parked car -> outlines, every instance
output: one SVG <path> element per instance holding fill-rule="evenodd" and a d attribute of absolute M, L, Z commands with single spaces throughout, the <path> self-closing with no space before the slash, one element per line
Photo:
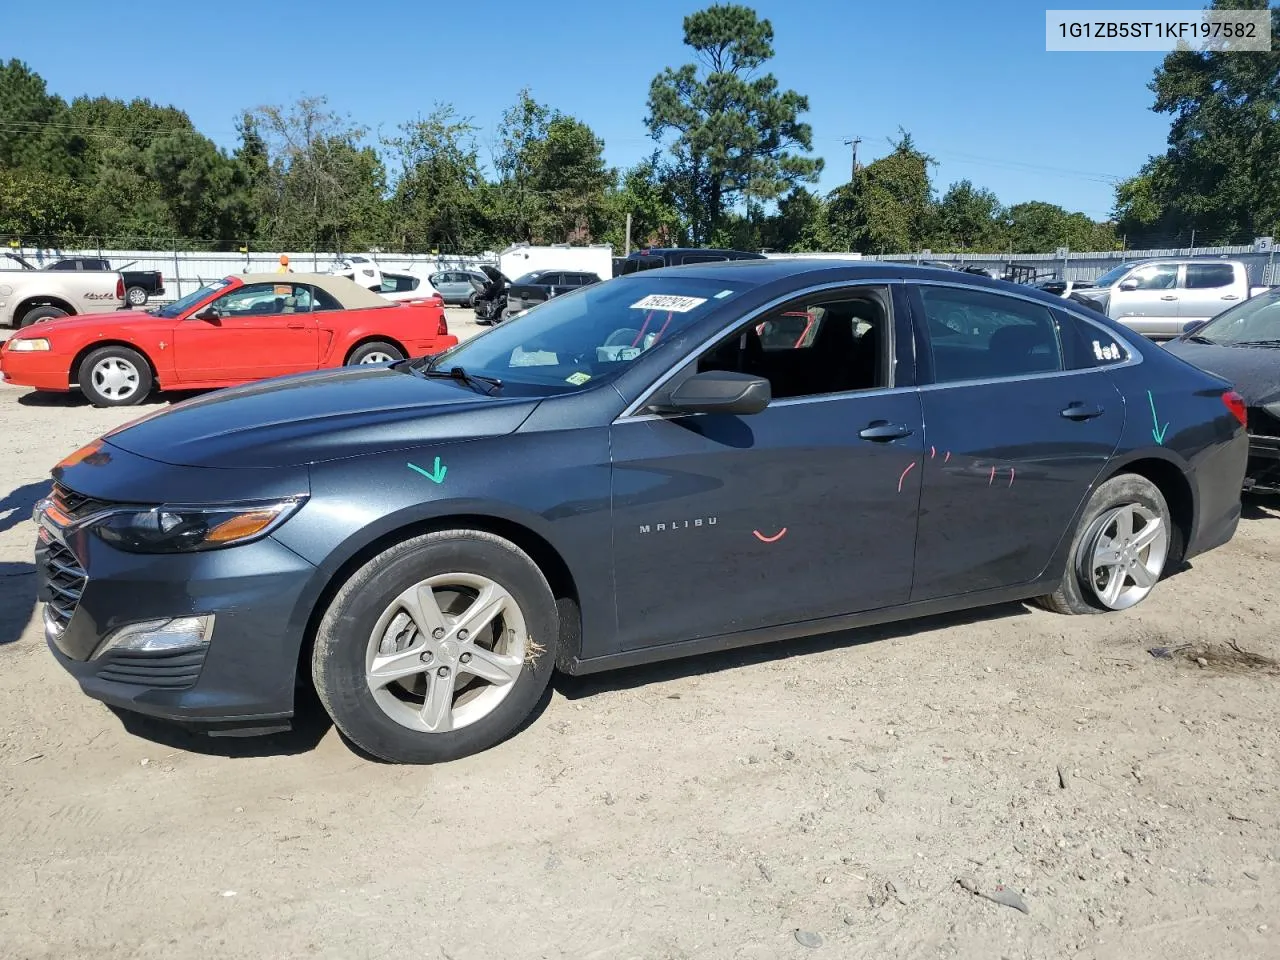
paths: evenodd
<path fill-rule="evenodd" d="M 1092 281 L 1072 280 L 1066 280 L 1056 277 L 1051 279 L 1037 281 L 1034 285 L 1036 288 L 1053 295 L 1065 298 L 1070 296 L 1073 292 L 1091 289 L 1093 285 Z"/>
<path fill-rule="evenodd" d="M 541 270 L 525 274 L 511 283 L 507 291 L 507 309 L 513 313 L 526 310 L 555 296 L 575 290 L 583 286 L 601 282 L 601 277 L 592 273 L 555 270 Z"/>
<path fill-rule="evenodd" d="M 765 254 L 727 249 L 697 248 L 648 248 L 632 252 L 626 257 L 618 275 L 624 275 L 640 271 L 670 266 L 748 259 L 768 260 Z"/>
<path fill-rule="evenodd" d="M 487 282 L 486 276 L 478 271 L 449 269 L 431 274 L 429 278 L 430 285 L 443 297 L 445 303 L 463 306 L 474 306 L 477 293 Z"/>
<path fill-rule="evenodd" d="M 1232 382 L 1246 404 L 1251 451 L 1243 486 L 1251 492 L 1273 494 L 1280 493 L 1280 289 L 1269 290 L 1233 307 L 1204 323 L 1193 325 L 1192 329 L 1166 344 L 1166 351 Z"/>
<path fill-rule="evenodd" d="M 6 254 L 9 258 L 20 264 L 24 269 L 56 271 L 85 271 L 109 273 L 119 273 L 125 284 L 125 299 L 129 305 L 137 307 L 145 305 L 151 297 L 162 297 L 165 292 L 164 280 L 161 271 L 133 271 L 113 268 L 107 259 L 81 256 L 65 257 L 42 268 L 36 267 L 18 254 Z"/>
<path fill-rule="evenodd" d="M 1205 321 L 1266 288 L 1251 286 L 1246 266 L 1240 261 L 1194 257 L 1154 259 L 1120 264 L 1096 278 L 1092 289 L 1071 293 L 1071 298 L 1092 307 L 1151 339 L 1164 340 L 1178 336 L 1189 325 Z"/>
<path fill-rule="evenodd" d="M 431 763 L 480 751 L 511 735 L 536 708 L 555 669 L 577 674 L 1032 597 L 1061 614 L 1092 614 L 1131 608 L 1150 597 L 1164 571 L 1230 540 L 1239 522 L 1247 446 L 1243 404 L 1227 383 L 1073 302 L 975 276 L 876 262 L 776 261 L 641 271 L 561 296 L 433 358 L 273 379 L 180 403 L 112 431 L 53 468 L 54 492 L 36 508 L 38 593 L 49 650 L 89 695 L 120 709 L 224 732 L 264 732 L 288 725 L 298 684 L 312 684 L 340 731 L 368 753 L 394 762 Z M 817 320 L 812 340 L 763 345 L 755 328 L 803 312 Z"/>
<path fill-rule="evenodd" d="M 105 309 L 117 309 L 124 305 L 126 291 L 123 279 L 118 273 L 34 270 L 18 255 L 4 252 L 3 257 L 19 264 L 23 268 L 0 272 L 0 325 L 24 328 L 33 324 L 88 312 L 99 312 Z"/>
<path fill-rule="evenodd" d="M 121 312 L 55 320 L 17 333 L 0 347 L 0 375 L 6 383 L 59 393 L 78 389 L 97 407 L 139 404 L 154 389 L 208 389 L 342 365 L 376 364 L 433 354 L 459 342 L 449 333 L 442 306 L 436 301 L 395 304 L 345 278 L 326 274 L 270 274 L 231 275 L 152 312 Z"/>
<path fill-rule="evenodd" d="M 410 274 L 381 271 L 379 285 L 374 291 L 386 299 L 397 302 L 435 301 L 442 309 L 445 304 L 444 298 L 428 282 L 424 283 L 424 279 Z"/>

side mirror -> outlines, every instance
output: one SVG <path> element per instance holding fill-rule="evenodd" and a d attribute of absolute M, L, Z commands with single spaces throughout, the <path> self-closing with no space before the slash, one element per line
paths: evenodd
<path fill-rule="evenodd" d="M 751 415 L 763 411 L 771 401 L 771 387 L 769 381 L 763 378 L 733 371 L 708 371 L 688 377 L 667 399 L 661 407 L 683 413 L 715 413 L 735 415 Z"/>
<path fill-rule="evenodd" d="M 1119 288 L 1122 291 L 1132 291 L 1138 289 L 1139 285 L 1139 281 L 1134 278 L 1124 280 L 1120 283 Z"/>
<path fill-rule="evenodd" d="M 1186 323 L 1183 327 L 1183 334 L 1191 334 L 1197 331 L 1206 325 L 1208 321 L 1206 320 L 1196 320 Z"/>
<path fill-rule="evenodd" d="M 220 319 L 220 315 L 215 307 L 210 306 L 196 314 L 191 318 L 204 321 L 215 322 Z"/>

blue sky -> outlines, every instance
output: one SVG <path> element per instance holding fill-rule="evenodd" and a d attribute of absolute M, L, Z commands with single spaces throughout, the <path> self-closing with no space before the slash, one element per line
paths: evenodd
<path fill-rule="evenodd" d="M 653 149 L 642 125 L 649 82 L 663 67 L 691 60 L 682 42 L 682 17 L 707 3 L 659 0 L 619 5 L 574 0 L 536 4 L 494 0 L 476 6 L 387 0 L 230 5 L 133 0 L 127 5 L 64 0 L 56 5 L 10 2 L 0 7 L 0 60 L 18 56 L 46 78 L 52 91 L 68 98 L 84 93 L 169 102 L 187 111 L 198 128 L 226 147 L 235 146 L 234 117 L 245 107 L 323 93 L 336 110 L 386 132 L 441 100 L 453 103 L 479 126 L 483 157 L 501 112 L 527 84 L 538 99 L 588 122 L 605 141 L 610 164 L 629 165 Z M 900 125 L 939 162 L 933 180 L 940 189 L 963 177 L 994 190 L 1005 203 L 1042 199 L 1103 218 L 1113 205 L 1112 178 L 1128 176 L 1164 145 L 1169 121 L 1151 112 L 1148 83 L 1162 55 L 1143 53 L 1049 53 L 1044 50 L 1045 4 L 1000 0 L 984 3 L 791 0 L 753 4 L 774 25 L 776 56 L 770 67 L 782 85 L 808 95 L 815 151 L 827 161 L 820 187 L 825 191 L 846 181 L 851 157 L 843 139 L 861 135 L 860 162 L 882 156 Z M 1138 3 L 1108 5 L 1096 0 L 1091 7 L 1160 7 Z"/>

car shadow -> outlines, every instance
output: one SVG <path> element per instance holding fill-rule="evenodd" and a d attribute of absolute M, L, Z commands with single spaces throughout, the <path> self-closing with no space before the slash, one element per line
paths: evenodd
<path fill-rule="evenodd" d="M 291 730 L 275 733 L 247 736 L 213 736 L 172 723 L 124 710 L 109 707 L 127 733 L 161 746 L 197 754 L 234 759 L 249 759 L 299 755 L 313 751 L 332 727 L 332 723 L 312 691 L 308 689 L 299 689 Z"/>
<path fill-rule="evenodd" d="M 0 647 L 14 643 L 19 640 L 30 619 L 35 606 L 35 567 L 33 563 L 21 562 L 0 562 Z"/>
<path fill-rule="evenodd" d="M 28 407 L 53 408 L 84 408 L 92 406 L 80 391 L 61 392 L 32 391 L 18 397 L 17 404 Z M 176 390 L 154 393 L 134 407 L 140 411 L 160 405 L 172 405 L 194 396 L 209 392 L 204 390 Z"/>
<path fill-rule="evenodd" d="M 793 640 L 779 641 L 588 675 L 574 676 L 558 673 L 553 681 L 557 691 L 571 701 L 601 693 L 633 689 L 695 676 L 707 675 L 748 666 L 822 653 L 827 651 L 908 636 L 919 632 L 969 624 L 988 622 L 1031 614 L 1028 603 L 1014 602 L 982 608 L 824 634 Z"/>
<path fill-rule="evenodd" d="M 34 505 L 51 490 L 51 481 L 45 480 L 30 483 L 12 490 L 0 500 L 0 533 L 7 531 L 30 519 Z"/>
<path fill-rule="evenodd" d="M 1243 495 L 1242 500 L 1241 519 L 1246 520 L 1257 520 L 1280 519 L 1280 497 L 1259 495 Z"/>

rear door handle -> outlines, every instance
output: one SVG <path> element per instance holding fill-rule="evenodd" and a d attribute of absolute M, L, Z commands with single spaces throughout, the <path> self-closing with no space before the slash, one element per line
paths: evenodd
<path fill-rule="evenodd" d="M 1166 301 L 1173 301 L 1179 299 L 1175 296 L 1171 295 L 1165 295 L 1160 298 L 1161 300 Z"/>
<path fill-rule="evenodd" d="M 1102 415 L 1105 411 L 1102 407 L 1094 405 L 1088 405 L 1078 402 L 1074 402 L 1062 410 L 1060 415 L 1065 418 L 1077 421 L 1088 420 Z"/>
<path fill-rule="evenodd" d="M 892 423 L 883 420 L 874 421 L 859 432 L 861 439 L 877 442 L 886 442 L 907 437 L 913 433 L 912 429 L 903 424 Z"/>
<path fill-rule="evenodd" d="M 1222 300 L 1235 300 L 1240 298 L 1236 295 L 1228 294 L 1221 297 Z"/>

